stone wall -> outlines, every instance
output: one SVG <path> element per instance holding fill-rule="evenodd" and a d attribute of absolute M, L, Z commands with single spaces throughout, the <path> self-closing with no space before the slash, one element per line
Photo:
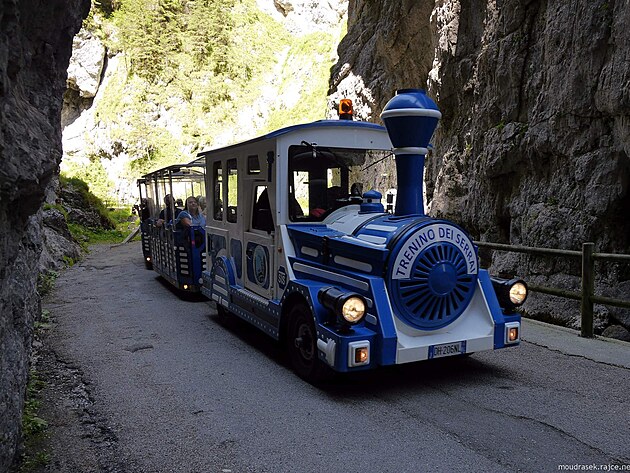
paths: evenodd
<path fill-rule="evenodd" d="M 37 271 L 42 239 L 42 220 L 40 210 L 48 183 L 57 171 L 61 155 L 61 140 L 60 117 L 62 98 L 66 85 L 66 72 L 71 53 L 72 41 L 89 9 L 90 0 L 54 0 L 43 2 L 28 0 L 0 0 L 0 471 L 6 471 L 11 463 L 20 439 L 20 422 L 28 370 L 28 359 L 34 320 L 40 314 L 40 302 L 36 291 Z"/>
<path fill-rule="evenodd" d="M 431 216 L 448 218 L 462 224 L 475 239 L 519 245 L 580 250 L 582 242 L 595 241 L 596 251 L 630 253 L 630 69 L 630 1 L 624 1 L 466 0 L 410 1 L 388 0 L 350 0 L 348 33 L 339 47 L 340 60 L 333 69 L 330 97 L 345 93 L 369 109 L 360 113 L 374 121 L 397 87 L 426 87 L 444 114 L 434 139 L 435 151 L 428 159 L 426 174 L 427 197 Z M 518 274 L 537 284 L 578 289 L 580 277 L 580 264 L 496 252 L 491 259 L 485 258 L 492 271 Z M 577 328 L 579 304 L 549 296 L 533 295 L 525 308 L 532 316 L 554 319 Z M 596 293 L 630 299 L 630 269 L 627 265 L 599 264 Z M 596 328 L 618 323 L 630 327 L 629 312 L 597 305 Z"/>

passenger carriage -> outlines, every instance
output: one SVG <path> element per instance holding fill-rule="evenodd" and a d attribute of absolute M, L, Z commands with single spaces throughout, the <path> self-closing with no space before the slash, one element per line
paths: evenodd
<path fill-rule="evenodd" d="M 526 299 L 526 286 L 521 280 L 498 280 L 479 267 L 477 249 L 466 232 L 456 224 L 425 215 L 422 197 L 423 156 L 441 113 L 422 90 L 400 90 L 381 115 L 387 127 L 348 120 L 327 120 L 288 127 L 242 143 L 201 153 L 198 157 L 205 159 L 208 196 L 207 234 L 208 268 L 203 273 L 202 293 L 215 302 L 220 315 L 234 314 L 286 344 L 295 371 L 305 379 L 317 380 L 329 369 L 346 372 L 519 345 L 521 317 L 513 310 Z M 386 211 L 382 203 L 384 195 L 389 208 L 395 208 L 394 214 Z"/>
<path fill-rule="evenodd" d="M 189 196 L 205 196 L 205 165 L 203 161 L 197 160 L 187 164 L 172 165 L 147 174 L 138 180 L 138 184 L 141 202 L 140 206 L 142 247 L 146 266 L 154 270 L 177 289 L 188 292 L 200 292 L 202 272 L 205 268 L 205 227 L 198 226 L 185 227 L 177 223 L 177 216 Z M 167 205 L 164 199 L 167 195 L 172 197 Z M 161 215 L 164 223 L 158 222 Z"/>

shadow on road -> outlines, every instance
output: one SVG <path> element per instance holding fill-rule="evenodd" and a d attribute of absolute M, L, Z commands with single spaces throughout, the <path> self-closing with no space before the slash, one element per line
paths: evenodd
<path fill-rule="evenodd" d="M 470 356 L 459 356 L 439 360 L 423 361 L 401 365 L 382 367 L 369 371 L 351 373 L 337 378 L 332 382 L 319 387 L 333 398 L 341 399 L 350 396 L 354 399 L 395 392 L 399 394 L 410 393 L 418 393 L 428 390 L 448 390 L 453 387 L 463 385 L 471 386 L 475 385 L 496 384 L 498 378 L 509 378 L 512 373 L 496 366 L 476 359 Z"/>
<path fill-rule="evenodd" d="M 341 400 L 347 397 L 354 399 L 392 392 L 404 391 L 417 393 L 429 389 L 445 389 L 460 384 L 472 385 L 497 384 L 512 377 L 514 373 L 497 365 L 477 359 L 473 356 L 461 356 L 378 368 L 374 370 L 341 374 L 336 372 L 330 380 L 316 385 L 325 395 Z M 223 318 L 214 312 L 209 315 L 210 320 L 223 328 L 231 334 L 269 359 L 291 372 L 291 365 L 280 342 L 274 340 L 253 326 L 233 315 Z M 297 375 L 293 375 L 298 380 Z"/>

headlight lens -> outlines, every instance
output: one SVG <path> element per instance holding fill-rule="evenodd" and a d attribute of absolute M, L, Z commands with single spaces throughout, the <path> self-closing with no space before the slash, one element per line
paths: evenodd
<path fill-rule="evenodd" d="M 347 299 L 343 304 L 341 312 L 344 319 L 348 322 L 353 324 L 361 320 L 365 313 L 365 304 L 363 300 L 358 297 L 354 296 Z"/>
<path fill-rule="evenodd" d="M 525 300 L 527 296 L 527 290 L 526 285 L 519 281 L 512 285 L 509 292 L 510 301 L 516 305 L 521 305 Z"/>
<path fill-rule="evenodd" d="M 517 278 L 507 279 L 491 277 L 491 279 L 499 304 L 503 310 L 513 310 L 517 307 L 521 306 L 525 301 L 528 295 L 528 291 L 526 283 L 522 280 Z"/>
<path fill-rule="evenodd" d="M 366 314 L 366 301 L 363 296 L 356 293 L 342 291 L 334 287 L 327 287 L 319 290 L 318 295 L 319 302 L 335 316 L 340 323 L 353 325 L 360 322 Z"/>

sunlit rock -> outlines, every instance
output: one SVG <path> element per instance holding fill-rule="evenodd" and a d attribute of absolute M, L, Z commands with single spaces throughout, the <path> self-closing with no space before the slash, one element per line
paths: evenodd
<path fill-rule="evenodd" d="M 83 29 L 73 38 L 73 51 L 68 70 L 68 77 L 67 82 L 69 88 L 78 90 L 80 98 L 90 98 L 96 95 L 99 86 L 105 58 L 105 48 L 101 41 L 85 29 Z"/>

